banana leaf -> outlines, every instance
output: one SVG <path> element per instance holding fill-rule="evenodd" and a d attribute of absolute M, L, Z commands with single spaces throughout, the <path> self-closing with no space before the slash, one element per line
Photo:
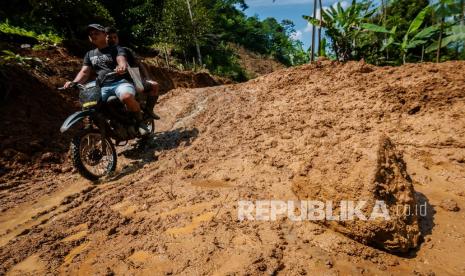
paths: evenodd
<path fill-rule="evenodd" d="M 385 27 L 369 23 L 362 23 L 361 25 L 362 29 L 363 29 L 379 33 L 391 33 L 391 31 L 387 30 Z"/>
<path fill-rule="evenodd" d="M 448 32 L 449 35 L 442 39 L 441 48 L 446 47 L 451 43 L 462 41 L 465 41 L 465 26 L 458 25 L 454 25 L 453 27 L 452 25 L 450 32 Z M 437 41 L 436 41 L 428 47 L 425 49 L 426 53 L 429 53 L 437 50 L 439 45 L 438 46 L 439 42 Z"/>
<path fill-rule="evenodd" d="M 407 36 L 412 33 L 418 30 L 423 23 L 427 13 L 430 12 L 431 8 L 430 6 L 427 6 L 419 13 L 411 23 L 407 32 L 406 35 Z"/>
<path fill-rule="evenodd" d="M 407 45 L 406 44 L 406 49 L 412 49 L 424 44 L 428 41 L 425 40 L 420 39 L 416 40 L 413 40 L 409 41 Z"/>
<path fill-rule="evenodd" d="M 323 23 L 322 21 L 320 25 L 320 20 L 318 19 L 316 19 L 310 16 L 303 15 L 302 17 L 306 20 L 311 24 L 315 26 L 322 27 L 324 26 L 324 21 Z"/>
<path fill-rule="evenodd" d="M 435 25 L 425 28 L 416 34 L 413 38 L 413 40 L 419 39 L 423 39 L 431 37 L 436 31 L 438 31 L 440 26 L 438 25 Z"/>

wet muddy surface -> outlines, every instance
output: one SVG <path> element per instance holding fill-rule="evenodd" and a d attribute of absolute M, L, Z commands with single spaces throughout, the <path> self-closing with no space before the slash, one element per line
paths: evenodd
<path fill-rule="evenodd" d="M 175 89 L 161 98 L 155 110 L 162 118 L 157 125 L 157 134 L 149 143 L 119 148 L 119 164 L 115 175 L 96 183 L 90 183 L 71 171 L 30 177 L 17 185 L 2 185 L 0 221 L 0 273 L 16 274 L 133 275 L 147 274 L 160 275 L 258 275 L 278 274 L 287 275 L 465 275 L 464 243 L 465 239 L 465 82 L 465 62 L 422 64 L 378 68 L 359 62 L 341 64 L 326 62 L 278 71 L 243 84 L 193 89 Z M 427 206 L 426 216 L 396 217 L 396 225 L 338 224 L 296 221 L 281 217 L 274 221 L 240 221 L 238 217 L 238 201 L 279 200 L 377 199 L 383 195 L 395 202 Z M 397 254 L 385 243 L 376 243 L 367 232 L 376 234 L 392 230 L 391 245 L 408 245 L 408 250 Z M 382 142 L 381 137 L 388 137 L 392 147 Z"/>

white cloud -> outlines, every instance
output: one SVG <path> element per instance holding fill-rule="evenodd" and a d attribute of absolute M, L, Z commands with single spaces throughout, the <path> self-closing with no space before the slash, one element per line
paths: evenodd
<path fill-rule="evenodd" d="M 307 23 L 307 25 L 303 31 L 304 32 L 311 32 L 312 31 L 312 27 L 313 25 L 309 23 Z"/>
<path fill-rule="evenodd" d="M 279 6 L 298 5 L 304 5 L 302 4 L 309 5 L 310 8 L 313 4 L 313 0 L 275 0 L 275 2 L 272 1 L 274 0 L 246 0 L 247 5 L 251 6 L 252 7 L 258 7 L 275 5 Z M 322 0 L 323 7 L 324 6 L 329 6 L 334 4 L 338 2 L 342 3 L 344 8 L 348 6 L 350 4 L 346 1 L 328 0 Z"/>
<path fill-rule="evenodd" d="M 296 40 L 301 40 L 303 36 L 303 32 L 299 30 L 295 31 L 297 32 L 291 34 L 290 38 L 293 40 L 298 41 Z"/>

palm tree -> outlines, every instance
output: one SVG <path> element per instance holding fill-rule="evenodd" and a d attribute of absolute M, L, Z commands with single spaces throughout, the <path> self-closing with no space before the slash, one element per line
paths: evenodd
<path fill-rule="evenodd" d="M 433 11 L 436 18 L 440 21 L 439 26 L 440 24 L 439 39 L 434 44 L 427 48 L 427 52 L 430 52 L 436 50 L 436 62 L 440 61 L 441 48 L 445 47 L 450 43 L 459 40 L 463 40 L 462 38 L 464 30 L 459 26 L 449 26 L 445 20 L 446 18 L 460 13 L 462 17 L 462 23 L 463 21 L 463 0 L 459 3 L 455 0 L 440 0 L 436 3 L 432 4 Z M 448 39 L 445 42 L 444 34 L 445 32 L 449 33 Z M 452 29 L 448 28 L 451 27 Z"/>

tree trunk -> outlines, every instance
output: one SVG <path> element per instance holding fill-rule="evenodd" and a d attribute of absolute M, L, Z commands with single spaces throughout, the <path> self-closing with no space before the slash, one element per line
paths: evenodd
<path fill-rule="evenodd" d="M 382 24 L 385 28 L 386 26 L 386 10 L 385 1 L 383 0 L 381 1 L 382 9 Z M 389 56 L 387 46 L 386 49 L 386 61 L 388 61 Z M 387 35 L 385 32 L 384 36 L 384 40 L 386 43 L 387 39 Z"/>
<path fill-rule="evenodd" d="M 384 15 L 385 7 L 384 0 L 381 0 L 382 15 L 383 24 L 383 26 L 385 22 L 383 21 L 385 20 Z"/>
<path fill-rule="evenodd" d="M 460 1 L 461 10 L 460 21 L 461 26 L 463 26 L 465 22 L 464 23 L 465 11 L 465 1 L 463 0 Z"/>
<path fill-rule="evenodd" d="M 440 59 L 440 53 L 442 45 L 442 41 L 444 25 L 444 18 L 441 18 L 440 35 L 439 37 L 438 46 L 436 58 L 436 63 L 439 63 Z"/>
<path fill-rule="evenodd" d="M 422 47 L 421 58 L 421 62 L 425 61 L 424 60 L 424 56 L 425 50 L 424 44 Z"/>
<path fill-rule="evenodd" d="M 320 25 L 318 29 L 318 58 L 321 54 L 321 34 L 322 18 L 322 11 L 323 13 L 322 6 L 322 0 L 319 0 L 319 6 L 320 12 L 319 19 Z"/>
<path fill-rule="evenodd" d="M 186 1 L 188 8 L 190 19 L 193 27 L 193 31 L 196 48 L 199 65 L 201 66 L 203 65 L 202 60 L 202 58 L 198 41 L 196 33 L 195 25 L 194 24 L 192 12 L 189 0 L 186 0 Z"/>
<path fill-rule="evenodd" d="M 166 47 L 164 47 L 165 59 L 166 65 L 168 69 L 170 68 L 169 59 L 169 57 L 168 52 Z"/>
<path fill-rule="evenodd" d="M 311 55 L 310 59 L 312 63 L 314 62 L 315 46 L 315 34 L 316 28 L 314 24 L 312 24 L 312 38 Z M 316 18 L 316 12 L 317 0 L 314 0 L 313 11 L 313 18 Z"/>
<path fill-rule="evenodd" d="M 185 50 L 183 50 L 183 55 L 185 63 L 185 67 L 186 69 L 189 68 L 187 57 Z"/>

